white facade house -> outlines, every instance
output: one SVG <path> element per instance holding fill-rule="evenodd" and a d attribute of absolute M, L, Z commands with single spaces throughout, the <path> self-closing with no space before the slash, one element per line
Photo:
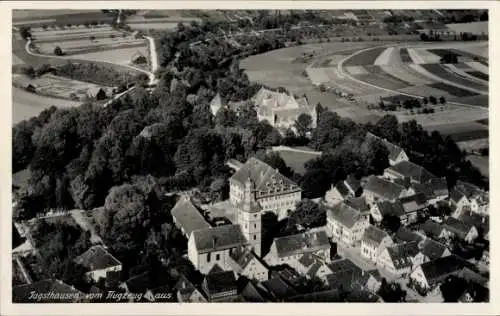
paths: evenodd
<path fill-rule="evenodd" d="M 390 165 L 393 166 L 403 161 L 409 161 L 409 158 L 404 150 L 400 147 L 392 143 L 369 132 L 367 132 L 366 137 L 369 139 L 380 141 L 387 149 L 389 153 L 388 157 Z"/>
<path fill-rule="evenodd" d="M 430 290 L 436 287 L 449 276 L 458 272 L 466 266 L 466 262 L 462 259 L 454 255 L 444 257 L 424 263 L 415 268 L 413 272 L 410 275 L 410 279 L 420 288 L 426 290 Z"/>
<path fill-rule="evenodd" d="M 268 280 L 269 276 L 269 271 L 267 267 L 256 257 L 254 253 L 245 248 L 241 248 L 231 253 L 229 261 L 229 265 L 232 270 L 238 275 L 242 275 L 248 278 L 260 281 L 264 281 Z"/>
<path fill-rule="evenodd" d="M 354 245 L 360 241 L 363 235 L 365 230 L 369 225 L 369 212 L 361 212 L 355 209 L 350 205 L 344 202 L 342 202 L 327 210 L 327 227 L 329 235 L 333 237 L 334 240 L 341 242 L 347 245 Z"/>
<path fill-rule="evenodd" d="M 408 274 L 417 266 L 423 263 L 424 258 L 420 251 L 417 242 L 409 242 L 407 243 L 401 243 L 385 248 L 378 257 L 377 265 L 388 272 L 392 275 L 400 277 Z"/>
<path fill-rule="evenodd" d="M 369 260 L 374 263 L 377 263 L 378 257 L 382 252 L 386 248 L 393 245 L 393 241 L 391 237 L 384 231 L 370 224 L 365 231 L 363 237 L 361 241 L 361 256 Z"/>
<path fill-rule="evenodd" d="M 301 199 L 301 188 L 296 184 L 265 163 L 256 158 L 252 157 L 235 172 L 230 179 L 230 202 L 234 205 L 239 205 L 243 198 L 245 183 L 249 177 L 254 185 L 256 200 L 261 207 L 263 212 L 272 212 L 276 214 L 279 220 L 288 216 L 289 212 L 293 211 L 296 205 Z"/>
<path fill-rule="evenodd" d="M 75 257 L 74 262 L 82 266 L 88 270 L 86 273 L 86 277 L 90 280 L 97 282 L 102 278 L 105 279 L 108 272 L 118 272 L 122 270 L 122 263 L 113 256 L 101 245 L 95 245 L 90 248 L 85 252 L 76 258 Z"/>
<path fill-rule="evenodd" d="M 407 196 L 413 194 L 403 186 L 377 176 L 370 176 L 367 180 L 365 185 L 363 189 L 363 194 L 365 197 L 367 202 L 372 205 L 380 201 L 389 201 L 394 202 L 396 199 Z"/>

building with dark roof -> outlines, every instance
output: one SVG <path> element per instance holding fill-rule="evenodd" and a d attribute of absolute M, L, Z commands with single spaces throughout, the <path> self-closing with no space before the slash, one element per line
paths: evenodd
<path fill-rule="evenodd" d="M 224 301 L 229 300 L 237 296 L 237 287 L 236 280 L 234 272 L 230 271 L 217 272 L 219 273 L 208 274 L 205 278 L 203 282 L 202 287 L 209 301 Z"/>
<path fill-rule="evenodd" d="M 371 175 L 367 180 L 365 185 L 363 189 L 363 195 L 365 196 L 368 203 L 373 205 L 375 203 L 379 201 L 394 201 L 399 198 L 405 196 L 406 190 L 404 186 L 395 183 L 376 176 Z"/>
<path fill-rule="evenodd" d="M 273 302 L 282 302 L 291 297 L 298 295 L 298 293 L 293 288 L 280 278 L 273 278 L 258 284 L 257 288 L 265 293 L 266 296 L 271 297 Z"/>
<path fill-rule="evenodd" d="M 477 228 L 469 224 L 459 220 L 452 217 L 448 217 L 443 223 L 443 226 L 446 231 L 455 236 L 466 242 L 471 243 L 478 237 L 478 232 Z"/>
<path fill-rule="evenodd" d="M 122 264 L 101 245 L 95 245 L 90 248 L 85 252 L 73 260 L 78 264 L 82 266 L 88 270 L 86 277 L 96 282 L 97 282 L 102 278 L 106 278 L 108 272 L 118 272 L 122 270 Z"/>
<path fill-rule="evenodd" d="M 458 272 L 469 265 L 465 260 L 455 255 L 452 255 L 444 257 L 424 263 L 419 266 L 411 273 L 410 278 L 413 282 L 417 284 L 420 288 L 429 290 L 437 286 L 449 276 Z"/>
<path fill-rule="evenodd" d="M 370 211 L 371 215 L 373 219 L 376 223 L 380 223 L 385 216 L 393 216 L 401 218 L 405 215 L 405 210 L 402 204 L 399 200 L 394 201 L 380 201 L 374 204 Z"/>
<path fill-rule="evenodd" d="M 254 279 L 260 281 L 266 281 L 269 277 L 269 272 L 266 266 L 254 253 L 249 250 L 245 248 L 239 248 L 232 252 L 229 256 L 228 262 L 229 266 L 233 271 L 239 275 L 243 275 L 250 279 Z"/>
<path fill-rule="evenodd" d="M 252 183 L 256 201 L 257 201 L 264 212 L 269 211 L 273 212 L 277 215 L 279 220 L 288 216 L 288 210 L 295 210 L 295 204 L 301 200 L 301 188 L 291 180 L 287 178 L 278 171 L 267 164 L 256 158 L 252 157 L 247 160 L 232 176 L 229 181 L 230 183 L 230 200 L 233 205 L 239 205 L 243 199 L 245 184 L 249 178 Z"/>
<path fill-rule="evenodd" d="M 416 242 L 420 244 L 425 238 L 425 236 L 418 232 L 414 231 L 411 230 L 405 227 L 400 227 L 396 233 L 395 236 L 396 240 L 398 243 L 403 242 Z"/>
<path fill-rule="evenodd" d="M 205 219 L 200 212 L 194 205 L 188 197 L 183 194 L 172 209 L 171 212 L 173 220 L 176 225 L 182 232 L 188 238 L 194 230 L 204 229 L 212 226 L 205 220 Z"/>
<path fill-rule="evenodd" d="M 424 256 L 424 262 L 435 260 L 443 257 L 451 255 L 451 253 L 447 246 L 430 238 L 426 238 L 422 243 L 420 247 L 420 251 Z"/>
<path fill-rule="evenodd" d="M 244 299 L 246 302 L 261 303 L 268 302 L 268 298 L 260 291 L 258 290 L 257 286 L 252 283 L 253 282 L 248 282 L 244 289 L 242 290 L 241 295 Z"/>
<path fill-rule="evenodd" d="M 70 303 L 85 302 L 85 298 L 84 293 L 65 283 L 59 280 L 53 279 L 45 279 L 29 284 L 25 284 L 12 287 L 12 303 Z M 32 296 L 33 293 L 37 294 L 36 297 Z"/>
<path fill-rule="evenodd" d="M 379 141 L 386 147 L 389 153 L 388 158 L 389 158 L 389 162 L 391 166 L 395 165 L 403 161 L 409 161 L 409 159 L 405 151 L 400 147 L 392 143 L 369 132 L 367 132 L 366 137 L 369 139 L 371 139 Z"/>
<path fill-rule="evenodd" d="M 433 179 L 437 177 L 429 172 L 423 167 L 409 161 L 402 161 L 397 164 L 389 167 L 385 169 L 384 173 L 384 177 L 390 179 L 410 179 L 410 183 L 426 183 Z"/>
<path fill-rule="evenodd" d="M 330 235 L 336 240 L 344 243 L 348 245 L 353 245 L 361 240 L 365 229 L 369 226 L 369 212 L 361 212 L 356 209 L 346 202 L 342 202 L 327 210 L 327 228 Z"/>
<path fill-rule="evenodd" d="M 333 206 L 351 197 L 356 197 L 361 190 L 361 182 L 357 179 L 351 174 L 344 180 L 340 181 L 334 186 L 332 185 L 331 189 L 326 192 L 325 197 L 325 203 L 328 205 Z"/>
<path fill-rule="evenodd" d="M 363 237 L 361 241 L 361 256 L 375 263 L 376 263 L 381 252 L 387 247 L 392 245 L 393 241 L 391 237 L 384 231 L 370 224 L 365 230 Z"/>
<path fill-rule="evenodd" d="M 384 249 L 378 258 L 378 266 L 384 269 L 393 275 L 400 276 L 406 275 L 412 271 L 413 267 L 417 266 L 423 262 L 423 256 L 420 252 L 419 245 L 415 242 L 407 242 L 393 245 Z"/>
<path fill-rule="evenodd" d="M 441 240 L 446 239 L 450 237 L 450 233 L 445 229 L 443 224 L 434 221 L 430 219 L 429 219 L 424 223 L 420 225 L 419 224 L 418 230 L 425 234 L 426 236 L 435 240 Z"/>
<path fill-rule="evenodd" d="M 287 264 L 296 269 L 298 261 L 303 255 L 308 253 L 328 261 L 330 257 L 330 243 L 327 234 L 324 230 L 319 230 L 317 231 L 313 231 L 276 238 L 272 244 L 269 252 L 264 259 L 269 266 L 275 265 Z"/>
<path fill-rule="evenodd" d="M 455 212 L 454 217 L 458 217 L 464 208 L 469 208 L 473 212 L 483 216 L 488 215 L 489 211 L 489 194 L 476 186 L 466 182 L 461 181 L 457 181 L 457 183 L 450 193 L 450 200 L 451 204 L 456 208 Z"/>

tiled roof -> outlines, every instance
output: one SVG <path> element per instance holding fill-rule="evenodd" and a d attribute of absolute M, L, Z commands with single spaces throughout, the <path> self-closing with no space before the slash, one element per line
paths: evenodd
<path fill-rule="evenodd" d="M 298 262 L 305 267 L 309 267 L 315 263 L 316 262 L 315 258 L 309 253 L 306 253 L 299 258 Z"/>
<path fill-rule="evenodd" d="M 252 260 L 258 260 L 254 253 L 253 253 L 247 249 L 243 248 L 238 248 L 238 249 L 232 252 L 230 256 L 232 260 L 230 260 L 230 263 L 234 263 L 233 266 L 233 270 L 238 272 L 244 270 Z"/>
<path fill-rule="evenodd" d="M 435 197 L 436 197 L 436 195 L 429 183 L 425 183 L 423 184 L 419 183 L 415 183 L 411 185 L 416 194 L 423 194 L 426 198 L 427 199 L 431 199 Z"/>
<path fill-rule="evenodd" d="M 428 183 L 431 188 L 436 196 L 439 196 L 448 195 L 449 192 L 446 178 L 442 177 L 444 178 L 434 178 Z"/>
<path fill-rule="evenodd" d="M 451 255 L 421 264 L 421 268 L 425 276 L 427 281 L 430 286 L 445 279 L 448 276 L 462 269 L 468 265 L 464 260 L 459 257 L 455 255 Z"/>
<path fill-rule="evenodd" d="M 359 189 L 361 188 L 361 183 L 359 179 L 355 179 L 357 178 L 352 174 L 349 174 L 344 182 L 355 192 Z"/>
<path fill-rule="evenodd" d="M 420 226 L 420 229 L 422 229 L 426 235 L 432 238 L 437 239 L 443 230 L 443 226 L 441 224 L 434 221 L 430 219 L 428 219 L 425 223 Z"/>
<path fill-rule="evenodd" d="M 473 227 L 472 225 L 463 222 L 452 217 L 448 217 L 443 223 L 443 226 L 449 231 L 457 235 L 461 238 L 465 238 L 465 237 Z"/>
<path fill-rule="evenodd" d="M 414 182 L 421 183 L 425 183 L 436 177 L 421 166 L 418 165 L 409 161 L 402 161 L 397 164 L 389 167 L 385 170 L 399 175 L 403 177 L 410 178 Z"/>
<path fill-rule="evenodd" d="M 237 289 L 236 280 L 235 276 L 233 271 L 225 271 L 221 272 L 210 274 L 205 277 L 206 290 L 208 295 L 213 295 L 218 293 L 225 292 Z"/>
<path fill-rule="evenodd" d="M 429 258 L 430 260 L 434 260 L 439 258 L 442 257 L 447 248 L 445 245 L 438 242 L 430 238 L 427 238 L 423 243 L 421 247 L 421 250 L 422 254 Z"/>
<path fill-rule="evenodd" d="M 323 229 L 322 231 L 310 232 L 303 233 L 299 234 L 276 238 L 274 242 L 276 247 L 278 257 L 285 257 L 297 254 L 303 254 L 309 252 L 314 252 L 323 249 L 330 249 L 330 244 L 326 233 Z"/>
<path fill-rule="evenodd" d="M 489 231 L 489 216 L 482 216 L 476 213 L 472 212 L 462 212 L 462 214 L 457 219 L 469 225 L 476 227 L 477 230 L 481 229 L 483 233 L 483 234 L 487 234 Z"/>
<path fill-rule="evenodd" d="M 171 213 L 176 222 L 185 232 L 188 237 L 193 231 L 200 229 L 209 228 L 210 224 L 206 221 L 199 211 L 192 203 L 189 198 L 185 196 L 181 196 L 179 200 L 176 204 L 171 211 Z"/>
<path fill-rule="evenodd" d="M 405 242 L 409 242 L 414 241 L 418 243 L 419 243 L 424 240 L 424 237 L 417 233 L 412 231 L 407 228 L 403 227 L 400 227 L 396 233 L 396 238 L 400 241 Z"/>
<path fill-rule="evenodd" d="M 349 228 L 354 227 L 355 223 L 362 219 L 360 212 L 359 212 L 349 205 L 343 202 L 342 202 L 327 210 L 327 217 L 328 219 L 336 221 Z"/>
<path fill-rule="evenodd" d="M 370 206 L 367 204 L 366 199 L 366 198 L 362 196 L 360 197 L 351 197 L 347 199 L 344 201 L 345 203 L 359 212 L 363 213 L 365 212 L 369 212 L 370 210 Z"/>
<path fill-rule="evenodd" d="M 387 149 L 389 153 L 389 159 L 391 160 L 395 160 L 403 150 L 402 148 L 392 143 L 388 142 L 388 141 L 377 136 L 369 132 L 367 132 L 366 137 L 370 139 L 374 139 L 380 141 Z"/>
<path fill-rule="evenodd" d="M 272 194 L 283 194 L 289 192 L 295 192 L 300 191 L 300 187 L 292 181 L 281 174 L 270 166 L 255 157 L 251 157 L 247 161 L 230 179 L 237 182 L 243 187 L 249 177 L 255 186 L 258 196 Z"/>
<path fill-rule="evenodd" d="M 215 264 L 214 264 L 210 270 L 209 270 L 207 274 L 212 274 L 222 272 L 224 271 L 217 263 Z"/>
<path fill-rule="evenodd" d="M 224 225 L 222 226 L 212 227 L 193 231 L 192 235 L 198 253 L 203 253 L 217 251 L 245 245 L 247 241 L 241 230 L 240 225 Z"/>
<path fill-rule="evenodd" d="M 388 201 L 384 201 L 378 202 L 376 203 L 380 212 L 383 217 L 387 215 L 395 216 L 399 217 L 405 214 L 405 210 L 402 203 L 398 200 L 399 201 L 392 202 Z"/>
<path fill-rule="evenodd" d="M 80 299 L 84 296 L 82 292 L 67 284 L 59 280 L 53 279 L 44 279 L 34 283 L 15 286 L 12 289 L 12 301 L 15 303 L 33 303 L 33 301 L 30 297 L 32 292 L 39 294 L 48 294 L 65 296 L 63 298 L 42 298 L 41 300 L 35 302 L 46 303 L 70 303 L 76 301 L 76 298 Z"/>
<path fill-rule="evenodd" d="M 100 245 L 95 245 L 90 248 L 85 252 L 73 260 L 78 264 L 81 265 L 90 271 L 99 270 L 117 266 L 121 264 L 117 259 L 108 252 Z"/>
<path fill-rule="evenodd" d="M 339 259 L 329 263 L 328 265 L 332 273 L 343 273 L 347 271 L 356 270 L 361 272 L 361 269 L 351 261 L 348 259 Z"/>
<path fill-rule="evenodd" d="M 367 243 L 378 247 L 384 238 L 388 237 L 390 238 L 388 234 L 384 231 L 372 225 L 370 225 L 365 231 L 362 240 Z"/>
<path fill-rule="evenodd" d="M 369 191 L 373 193 L 377 196 L 384 199 L 391 200 L 398 198 L 404 190 L 405 188 L 402 186 L 378 177 L 376 176 L 369 176 L 367 183 L 364 188 L 364 191 Z"/>
<path fill-rule="evenodd" d="M 472 198 L 476 196 L 485 194 L 486 193 L 473 184 L 458 180 L 456 184 L 454 188 L 454 189 L 459 191 L 464 194 L 468 199 Z"/>
<path fill-rule="evenodd" d="M 242 290 L 241 294 L 244 298 L 246 302 L 253 302 L 260 303 L 267 302 L 267 301 L 262 293 L 260 293 L 256 286 L 251 282 L 248 282 L 247 286 Z"/>
<path fill-rule="evenodd" d="M 339 193 L 340 193 L 343 198 L 347 197 L 351 193 L 349 189 L 344 182 L 345 181 L 339 181 L 336 185 L 335 187 Z"/>
<path fill-rule="evenodd" d="M 294 296 L 298 294 L 296 291 L 280 278 L 273 278 L 268 280 L 261 283 L 261 287 L 262 287 L 268 291 L 276 300 L 281 300 Z"/>
<path fill-rule="evenodd" d="M 408 242 L 406 243 L 401 243 L 387 248 L 388 252 L 395 267 L 398 270 L 413 265 L 413 259 L 419 252 L 418 244 L 415 242 Z"/>
<path fill-rule="evenodd" d="M 450 200 L 456 203 L 460 201 L 463 197 L 466 197 L 465 194 L 458 190 L 454 188 L 450 191 L 449 195 L 450 199 Z"/>

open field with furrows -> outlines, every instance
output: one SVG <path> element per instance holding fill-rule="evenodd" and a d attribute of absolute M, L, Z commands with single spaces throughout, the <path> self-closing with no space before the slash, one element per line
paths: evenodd
<path fill-rule="evenodd" d="M 442 67 L 451 72 L 461 77 L 471 81 L 476 82 L 485 86 L 489 85 L 487 78 L 485 81 L 484 77 L 482 79 L 472 75 L 468 73 L 471 71 L 475 71 L 469 67 L 465 68 L 459 68 L 457 67 L 453 64 L 442 64 Z M 489 76 L 479 72 L 481 76 Z"/>
<path fill-rule="evenodd" d="M 417 72 L 413 69 L 407 64 L 402 63 L 400 64 L 394 64 L 384 65 L 380 66 L 383 71 L 388 74 L 395 77 L 404 82 L 406 82 L 412 85 L 419 85 L 433 83 L 433 80 Z"/>
<path fill-rule="evenodd" d="M 106 62 L 113 63 L 121 65 L 132 65 L 132 57 L 138 54 L 142 54 L 144 56 L 149 60 L 148 50 L 146 46 L 136 46 L 138 47 L 120 48 L 98 52 L 91 52 L 82 54 L 78 54 L 72 55 L 72 57 L 90 61 Z"/>
<path fill-rule="evenodd" d="M 103 37 L 109 37 L 110 34 L 121 34 L 122 32 L 115 30 L 109 25 L 102 25 L 92 26 L 86 27 L 82 25 L 78 26 L 70 26 L 72 27 L 64 26 L 54 26 L 45 28 L 45 29 L 41 27 L 31 28 L 32 39 L 38 42 L 55 41 L 60 41 L 83 38 L 83 37 L 87 38 L 91 36 L 95 36 L 96 38 Z"/>
<path fill-rule="evenodd" d="M 365 76 L 360 76 L 360 79 L 364 81 L 361 77 L 366 78 L 366 82 L 378 85 L 389 89 L 396 90 L 407 87 L 411 84 L 398 78 L 389 73 L 384 71 L 380 66 L 365 66 L 365 69 L 368 71 L 369 75 Z"/>
<path fill-rule="evenodd" d="M 485 81 L 489 81 L 489 75 L 478 71 L 472 70 L 470 71 L 466 71 L 466 73 L 480 79 Z"/>
<path fill-rule="evenodd" d="M 409 54 L 408 49 L 409 48 L 403 47 L 399 49 L 400 57 L 402 62 L 405 63 L 413 63 L 413 60 Z"/>
<path fill-rule="evenodd" d="M 453 96 L 460 97 L 466 97 L 475 96 L 479 94 L 466 90 L 441 82 L 436 82 L 428 85 L 432 87 L 446 92 Z"/>
<path fill-rule="evenodd" d="M 483 45 L 479 46 L 471 46 L 462 48 L 458 48 L 456 49 L 462 53 L 466 53 L 487 59 L 488 59 L 489 55 L 489 49 L 488 45 Z"/>
<path fill-rule="evenodd" d="M 488 130 L 489 132 L 488 126 L 475 122 L 471 121 L 467 122 L 453 122 L 451 119 L 449 124 L 445 124 L 437 125 L 429 124 L 428 127 L 429 129 L 438 131 L 444 135 L 451 136 L 455 141 L 459 142 L 463 142 L 482 139 L 487 139 L 489 135 Z M 456 117 L 459 113 L 461 109 L 457 109 L 454 111 L 449 111 L 450 118 L 452 119 Z M 468 112 L 464 112 L 461 114 L 465 114 Z"/>
<path fill-rule="evenodd" d="M 386 49 L 386 47 L 375 47 L 377 48 L 370 49 L 357 54 L 348 59 L 344 64 L 345 67 L 352 66 L 354 66 L 373 65 L 377 59 Z"/>
<path fill-rule="evenodd" d="M 102 23 L 111 23 L 115 17 L 105 14 L 99 10 L 72 10 L 63 9 L 61 10 L 12 10 L 13 18 L 13 25 L 28 25 L 34 27 L 52 24 L 65 25 L 70 23 L 73 24 L 82 24 L 86 22 L 96 21 Z"/>
<path fill-rule="evenodd" d="M 115 49 L 122 47 L 137 47 L 144 46 L 147 42 L 143 39 L 137 39 L 131 35 L 124 38 L 119 37 L 111 38 L 103 38 L 92 40 L 88 38 L 83 38 L 76 40 L 57 42 L 59 41 L 40 43 L 35 43 L 35 47 L 41 54 L 54 54 L 55 47 L 59 46 L 65 55 L 71 55 L 81 53 L 92 52 Z"/>
<path fill-rule="evenodd" d="M 71 107 L 78 106 L 82 103 L 78 101 L 72 101 L 55 98 L 47 97 L 31 93 L 19 88 L 12 87 L 12 124 L 14 125 L 19 122 L 30 118 L 39 114 L 44 110 L 52 106 L 61 107 Z"/>
<path fill-rule="evenodd" d="M 36 87 L 36 93 L 42 95 L 66 99 L 77 100 L 83 100 L 88 96 L 94 95 L 101 87 L 94 84 L 56 76 L 51 74 L 47 74 L 35 79 L 28 79 L 23 76 L 17 76 L 13 77 L 13 84 L 19 87 L 26 87 L 29 85 Z M 102 87 L 109 97 L 112 91 L 112 87 Z"/>

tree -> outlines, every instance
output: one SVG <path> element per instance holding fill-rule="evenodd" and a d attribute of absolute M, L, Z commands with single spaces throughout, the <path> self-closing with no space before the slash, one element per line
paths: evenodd
<path fill-rule="evenodd" d="M 91 35 L 89 38 L 92 43 L 96 38 L 95 36 Z"/>
<path fill-rule="evenodd" d="M 114 40 L 113 39 L 115 38 L 115 34 L 111 34 L 109 35 L 110 39 Z"/>
<path fill-rule="evenodd" d="M 299 135 L 304 137 L 311 131 L 312 127 L 312 119 L 310 115 L 303 113 L 297 117 L 297 118 L 294 125 Z"/>
<path fill-rule="evenodd" d="M 20 34 L 23 39 L 26 40 L 30 38 L 31 38 L 31 30 L 30 28 L 25 26 L 21 26 L 19 29 Z"/>
<path fill-rule="evenodd" d="M 382 283 L 377 293 L 384 301 L 385 302 L 405 302 L 406 298 L 406 291 L 404 291 L 399 283 L 388 283 L 386 279 L 382 278 Z"/>
<path fill-rule="evenodd" d="M 383 139 L 385 139 L 390 142 L 395 143 L 399 142 L 401 136 L 399 130 L 399 126 L 397 118 L 393 115 L 385 115 L 377 121 L 374 127 L 375 134 Z"/>
<path fill-rule="evenodd" d="M 295 224 L 299 224 L 306 228 L 320 227 L 326 225 L 326 210 L 320 206 L 316 203 L 308 199 L 304 199 L 297 203 L 295 210 L 292 212 L 291 217 Z"/>
<path fill-rule="evenodd" d="M 291 168 L 287 166 L 285 161 L 283 159 L 278 152 L 274 152 L 267 153 L 261 157 L 259 157 L 262 161 L 266 163 L 273 168 L 276 169 L 282 174 L 289 178 L 291 178 L 293 174 L 293 172 Z"/>
<path fill-rule="evenodd" d="M 387 214 L 388 215 L 384 215 L 381 224 L 382 226 L 394 233 L 396 233 L 399 229 L 401 225 L 401 222 L 399 217 L 395 215 Z"/>
<path fill-rule="evenodd" d="M 452 275 L 445 280 L 440 286 L 440 289 L 444 302 L 457 302 L 467 288 L 467 281 L 457 276 Z"/>
<path fill-rule="evenodd" d="M 446 100 L 444 96 L 441 96 L 439 100 L 440 104 L 445 104 L 446 102 Z"/>
<path fill-rule="evenodd" d="M 432 96 L 431 97 L 430 95 L 429 100 L 432 105 L 436 105 L 437 103 L 437 101 L 436 97 Z"/>

